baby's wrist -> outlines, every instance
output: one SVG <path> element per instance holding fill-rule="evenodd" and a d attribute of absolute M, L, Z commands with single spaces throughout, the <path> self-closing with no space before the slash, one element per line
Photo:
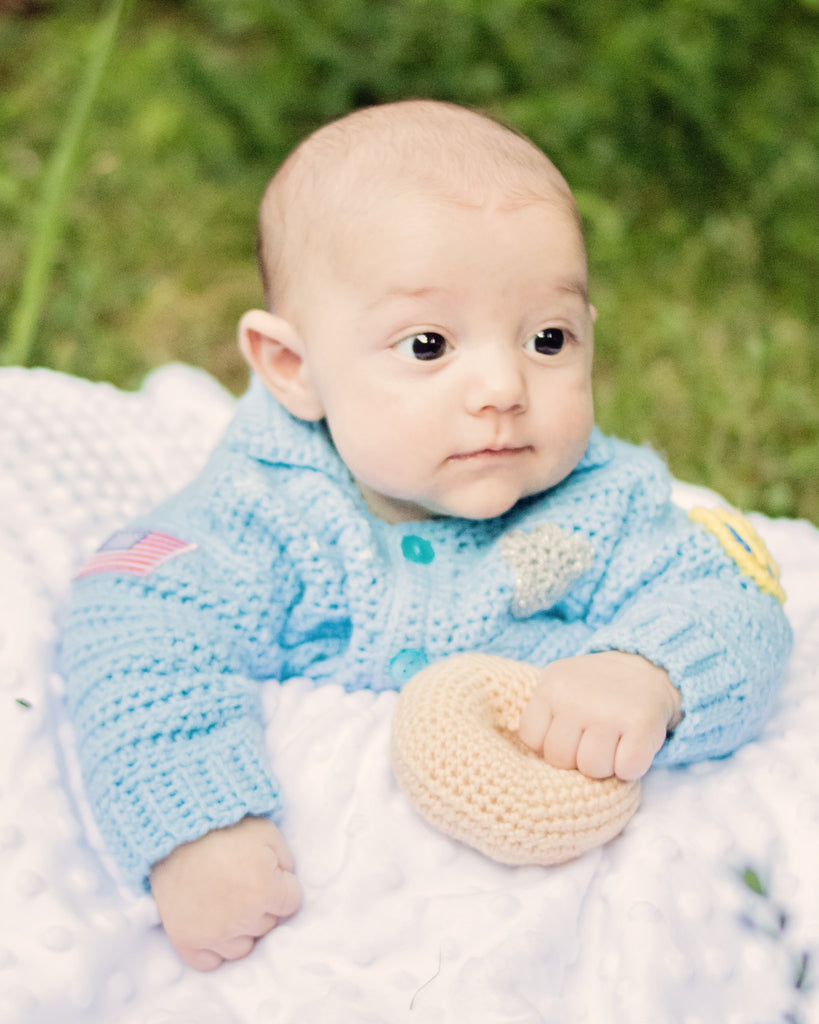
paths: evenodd
<path fill-rule="evenodd" d="M 682 697 L 679 689 L 673 682 L 666 669 L 640 654 L 619 652 L 638 660 L 642 665 L 641 670 L 652 678 L 661 694 L 668 711 L 667 729 L 670 734 L 682 721 L 683 715 L 681 707 Z"/>

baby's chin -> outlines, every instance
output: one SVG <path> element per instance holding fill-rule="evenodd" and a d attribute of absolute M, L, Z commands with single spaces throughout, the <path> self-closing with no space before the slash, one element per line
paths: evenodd
<path fill-rule="evenodd" d="M 510 510 L 520 499 L 508 500 L 499 500 L 497 496 L 489 500 L 454 501 L 440 502 L 422 499 L 418 501 L 392 498 L 383 495 L 373 496 L 372 492 L 364 495 L 370 511 L 377 517 L 393 525 L 404 523 L 458 518 L 475 521 L 480 521 L 495 518 Z"/>
<path fill-rule="evenodd" d="M 476 486 L 455 489 L 443 494 L 425 495 L 411 497 L 386 495 L 372 490 L 357 480 L 357 485 L 371 512 L 377 517 L 394 525 L 404 523 L 449 518 L 482 521 L 498 518 L 513 509 L 519 502 L 542 493 L 555 484 L 549 481 L 542 486 L 505 485 L 502 481 L 495 479 Z"/>
<path fill-rule="evenodd" d="M 421 506 L 426 514 L 423 518 L 457 518 L 475 521 L 482 521 L 498 518 L 512 509 L 521 501 L 541 491 L 521 492 L 497 488 L 487 488 L 484 493 L 474 493 L 452 497 L 443 501 L 425 503 Z"/>

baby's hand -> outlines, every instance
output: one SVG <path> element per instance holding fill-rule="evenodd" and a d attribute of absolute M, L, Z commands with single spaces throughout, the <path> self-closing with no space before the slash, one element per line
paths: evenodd
<path fill-rule="evenodd" d="M 167 857 L 153 866 L 150 879 L 153 895 L 168 937 L 182 959 L 190 966 L 202 971 L 213 970 L 225 960 L 237 960 L 249 954 L 258 939 L 273 929 L 281 918 L 293 914 L 301 906 L 301 887 L 293 872 L 293 858 L 279 830 L 269 820 L 247 816 L 234 826 L 213 831 L 195 841 L 179 846 Z"/>
<path fill-rule="evenodd" d="M 542 755 L 547 762 L 558 768 L 575 769 L 592 778 L 606 778 L 614 775 L 624 780 L 634 780 L 645 774 L 666 738 L 667 730 L 676 726 L 681 719 L 679 691 L 674 687 L 665 671 L 640 656 L 616 651 L 559 659 L 545 668 L 531 698 L 522 712 L 519 734 L 523 742 Z"/>

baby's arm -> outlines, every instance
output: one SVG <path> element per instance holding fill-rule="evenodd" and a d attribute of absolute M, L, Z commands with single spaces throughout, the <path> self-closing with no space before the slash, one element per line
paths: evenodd
<path fill-rule="evenodd" d="M 637 779 L 647 771 L 670 731 L 680 720 L 680 693 L 672 684 L 666 672 L 640 656 L 615 650 L 558 660 L 544 668 L 532 697 L 522 712 L 519 734 L 523 742 L 542 755 L 547 762 L 559 768 L 576 769 L 593 778 L 606 778 L 614 775 L 625 780 Z"/>
<path fill-rule="evenodd" d="M 269 820 L 247 816 L 234 826 L 212 831 L 192 842 L 183 844 L 152 868 L 150 878 L 151 889 L 168 937 L 180 956 L 189 966 L 203 971 L 212 970 L 226 960 L 237 960 L 249 954 L 257 940 L 273 929 L 281 918 L 295 913 L 301 905 L 301 889 L 293 870 L 292 856 L 279 830 Z"/>
<path fill-rule="evenodd" d="M 576 763 L 581 770 L 594 775 L 610 767 L 625 779 L 641 773 L 651 764 L 681 764 L 726 755 L 758 735 L 775 702 L 779 682 L 790 647 L 790 627 L 778 599 L 762 571 L 755 574 L 715 534 L 668 501 L 668 472 L 651 453 L 615 444 L 615 456 L 601 473 L 600 512 L 589 528 L 589 542 L 595 550 L 597 572 L 567 600 L 561 614 L 579 614 L 590 632 L 573 657 L 549 665 L 531 707 L 524 716 L 523 738 L 557 764 Z M 731 533 L 746 553 L 757 549 L 750 523 L 734 522 Z M 534 664 L 546 664 L 548 651 L 529 655 Z M 581 516 L 591 507 L 587 480 Z M 673 730 L 667 742 L 662 742 L 665 729 Z M 669 693 L 676 703 L 668 710 Z"/>
<path fill-rule="evenodd" d="M 91 809 L 125 882 L 142 892 L 152 868 L 175 850 L 251 815 L 274 820 L 281 810 L 281 798 L 266 746 L 261 701 L 261 680 L 281 678 L 282 654 L 278 639 L 299 581 L 274 540 L 269 517 L 256 513 L 260 490 L 257 481 L 240 476 L 218 451 L 198 482 L 109 542 L 101 556 L 109 561 L 84 568 L 74 585 L 69 617 L 60 642 L 68 709 L 74 726 L 81 769 Z M 147 565 L 131 560 L 131 547 L 144 541 L 163 554 L 157 538 L 166 546 L 175 538 L 184 544 L 150 563 L 151 546 L 143 557 Z"/>

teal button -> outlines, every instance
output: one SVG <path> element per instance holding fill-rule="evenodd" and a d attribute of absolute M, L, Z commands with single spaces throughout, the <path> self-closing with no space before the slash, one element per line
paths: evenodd
<path fill-rule="evenodd" d="M 435 557 L 435 553 L 431 544 L 427 541 L 415 535 L 409 535 L 402 538 L 401 545 L 401 550 L 405 559 L 412 562 L 425 565 L 431 563 Z"/>
<path fill-rule="evenodd" d="M 390 660 L 390 672 L 393 679 L 397 682 L 405 682 L 426 666 L 428 662 L 428 657 L 422 649 L 403 649 Z"/>

